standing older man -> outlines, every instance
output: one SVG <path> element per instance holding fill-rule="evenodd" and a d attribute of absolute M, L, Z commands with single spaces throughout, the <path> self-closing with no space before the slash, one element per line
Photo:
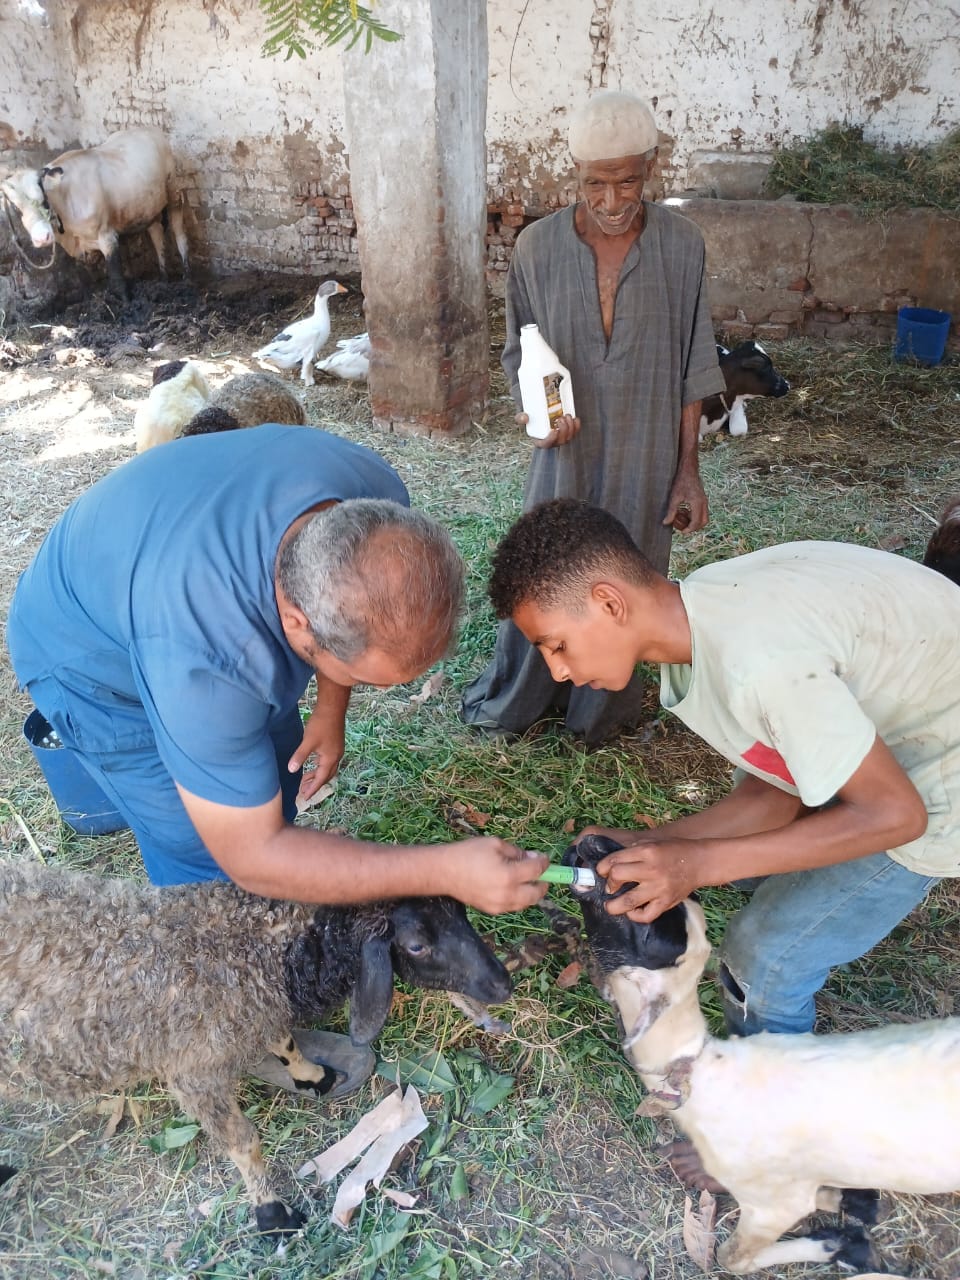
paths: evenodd
<path fill-rule="evenodd" d="M 705 526 L 709 513 L 699 474 L 697 447 L 701 399 L 723 390 L 705 289 L 703 238 L 694 223 L 642 198 L 657 158 L 657 129 L 648 104 L 632 94 L 607 90 L 592 97 L 572 118 L 568 139 L 579 182 L 580 203 L 532 224 L 518 239 L 506 283 L 507 340 L 502 360 L 518 405 L 519 327 L 534 322 L 571 374 L 578 418 L 564 417 L 532 456 L 524 496 L 524 511 L 549 498 L 574 497 L 606 509 L 622 520 L 657 571 L 667 570 L 673 528 L 692 532 Z M 567 729 L 599 742 L 638 722 L 642 713 L 642 680 L 636 676 L 621 693 L 556 685 L 542 659 L 509 621 L 500 627 L 494 660 L 464 694 L 462 714 L 467 722 L 487 731 L 521 732 L 554 709 L 564 710 Z"/>
<path fill-rule="evenodd" d="M 418 847 L 382 846 L 292 826 L 302 765 L 314 753 L 318 764 L 301 789 L 307 796 L 335 772 L 343 752 L 345 715 L 352 686 L 360 683 L 387 686 L 412 680 L 443 656 L 452 641 L 463 591 L 463 565 L 449 537 L 435 521 L 409 510 L 407 492 L 396 474 L 376 453 L 312 428 L 269 426 L 185 439 L 151 450 L 115 470 L 76 500 L 50 532 L 17 587 L 7 628 L 10 651 L 19 682 L 133 828 L 151 880 L 168 884 L 226 877 L 258 895 L 318 903 L 346 903 L 403 895 L 448 894 L 488 912 L 531 906 L 546 890 L 536 880 L 546 863 L 493 837 Z M 312 675 L 317 679 L 317 702 L 304 732 L 297 705 Z"/>

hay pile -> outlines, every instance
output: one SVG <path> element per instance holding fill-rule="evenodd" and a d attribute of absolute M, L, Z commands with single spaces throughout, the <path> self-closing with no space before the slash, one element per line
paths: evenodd
<path fill-rule="evenodd" d="M 897 207 L 932 207 L 960 217 L 960 129 L 955 130 L 933 146 L 884 150 L 864 139 L 862 127 L 832 126 L 804 141 L 778 152 L 764 185 L 770 195 L 789 194 L 804 202 L 853 204 L 865 212 L 877 213 Z"/>

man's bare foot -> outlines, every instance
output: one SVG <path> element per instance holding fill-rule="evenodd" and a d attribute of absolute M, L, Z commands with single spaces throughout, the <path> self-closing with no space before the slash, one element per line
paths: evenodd
<path fill-rule="evenodd" d="M 665 1157 L 674 1173 L 686 1188 L 709 1191 L 713 1194 L 728 1194 L 727 1189 L 714 1178 L 706 1172 L 693 1143 L 684 1139 L 678 1139 L 659 1148 L 659 1153 Z"/>

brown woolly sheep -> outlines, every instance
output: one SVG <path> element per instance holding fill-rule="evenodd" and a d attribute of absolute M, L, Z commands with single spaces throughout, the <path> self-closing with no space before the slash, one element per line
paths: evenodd
<path fill-rule="evenodd" d="M 262 371 L 242 374 L 229 379 L 210 396 L 210 405 L 228 412 L 242 429 L 268 423 L 302 425 L 306 423 L 306 413 L 300 400 L 277 375 Z"/>
<path fill-rule="evenodd" d="M 324 1016 L 350 998 L 350 1039 L 365 1046 L 379 1034 L 390 1009 L 394 974 L 416 986 L 456 991 L 485 1004 L 503 1002 L 511 992 L 508 973 L 469 924 L 463 906 L 447 898 L 406 899 L 348 907 L 320 907 L 257 898 L 224 881 L 163 888 L 13 861 L 0 861 L 0 1090 L 16 1095 L 38 1085 L 49 1098 L 69 1100 L 158 1078 L 240 1169 L 261 1233 L 295 1231 L 305 1219 L 277 1196 L 265 1168 L 256 1131 L 236 1104 L 235 1084 L 269 1050 L 280 1057 L 297 1083 L 326 1093 L 334 1073 L 302 1057 L 291 1035 L 291 1027 Z"/>

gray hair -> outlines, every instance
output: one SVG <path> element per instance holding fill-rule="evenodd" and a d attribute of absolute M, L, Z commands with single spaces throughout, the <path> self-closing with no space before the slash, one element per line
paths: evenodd
<path fill-rule="evenodd" d="M 464 564 L 448 532 L 432 518 L 388 500 L 354 499 L 341 502 L 315 514 L 282 549 L 277 564 L 277 582 L 287 599 L 305 614 L 317 645 L 342 661 L 350 661 L 375 646 L 422 670 L 453 642 L 464 599 Z"/>

